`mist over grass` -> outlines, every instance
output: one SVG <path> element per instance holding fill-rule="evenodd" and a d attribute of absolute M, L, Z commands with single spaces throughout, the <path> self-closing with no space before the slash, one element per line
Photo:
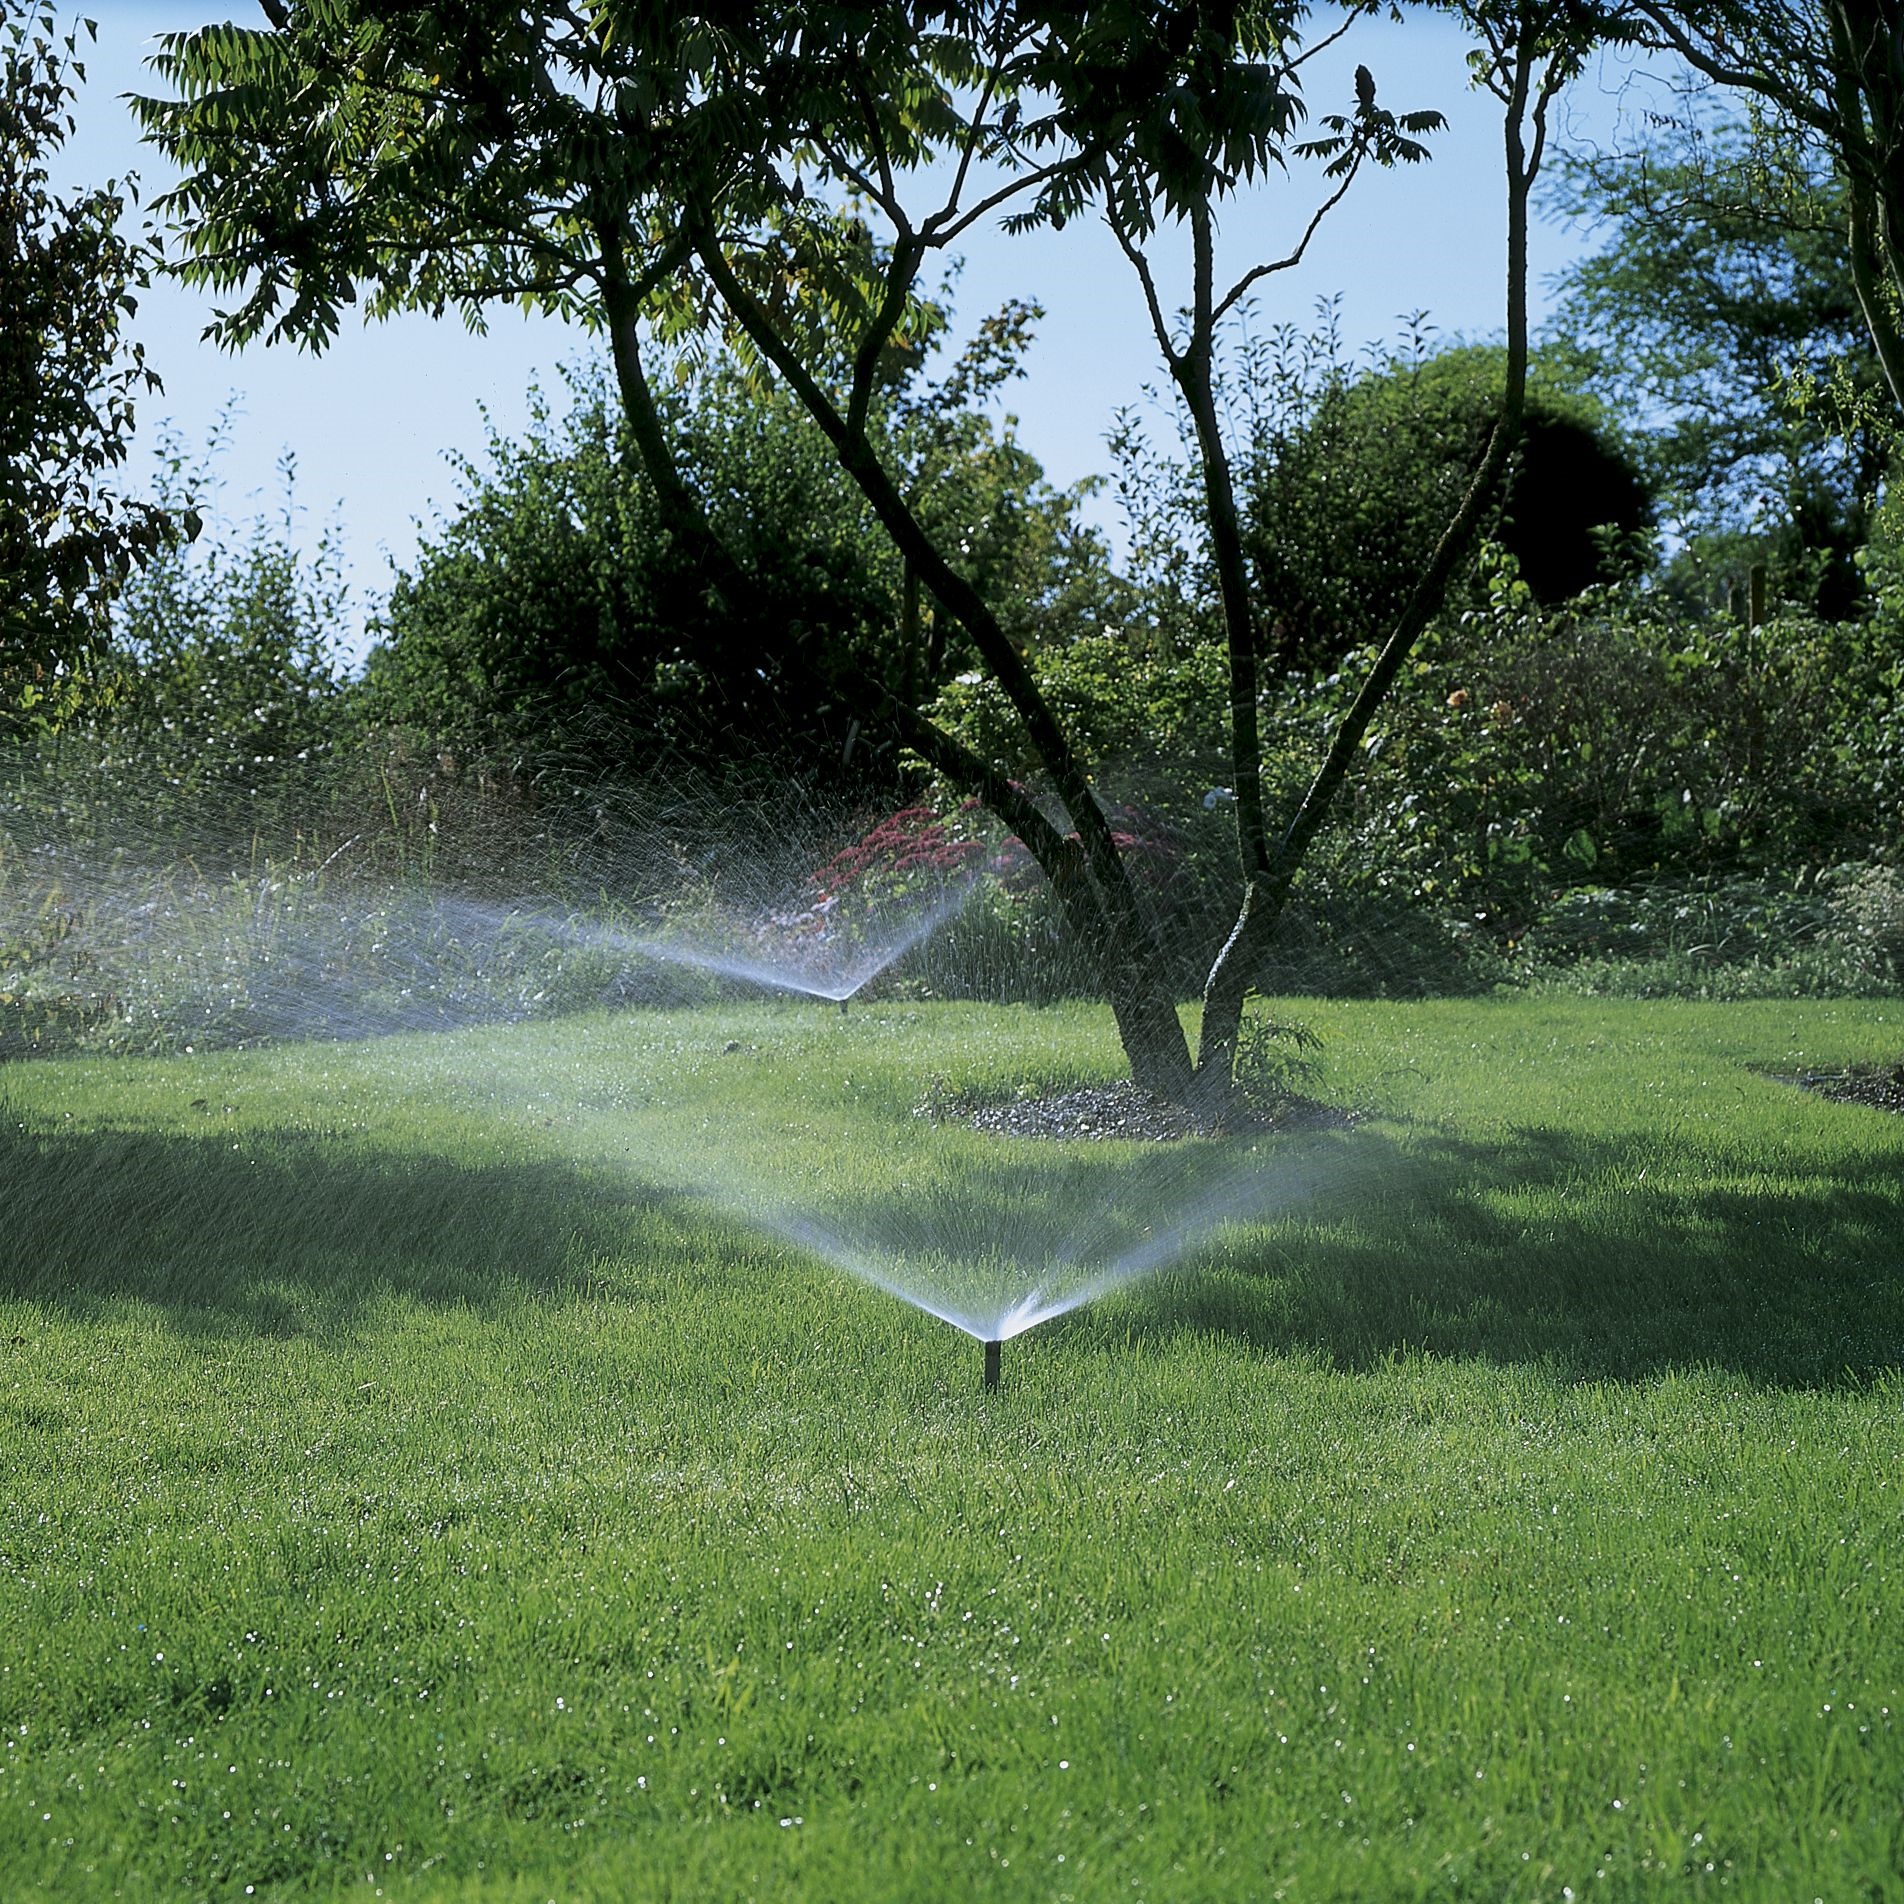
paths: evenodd
<path fill-rule="evenodd" d="M 780 991 L 843 1000 L 881 982 L 956 990 L 980 974 L 990 990 L 1023 989 L 1012 973 L 1035 951 L 1064 987 L 1066 962 L 995 929 L 977 951 L 962 916 L 999 850 L 975 820 L 953 840 L 931 815 L 896 830 L 882 807 L 867 809 L 779 784 L 718 784 L 691 776 L 593 784 L 569 774 L 522 781 L 396 752 L 290 774 L 270 789 L 140 787 L 122 761 L 49 765 L 17 753 L 0 770 L 0 1057 L 84 1049 L 124 1053 L 191 1052 L 284 1039 L 342 1039 L 552 1017 L 604 1004 L 685 1004 Z"/>
<path fill-rule="evenodd" d="M 1896 1003 L 1713 1006 L 1509 1001 L 1290 1005 L 1326 1040 L 1318 1091 L 1367 1113 L 1358 1128 L 1301 1139 L 1310 1194 L 1202 1240 L 1183 1262 L 1008 1345 L 1004 1389 L 980 1393 L 976 1344 L 749 1221 L 749 1201 L 913 1221 L 963 1188 L 1007 1236 L 1085 1216 L 1166 1167 L 1119 1145 L 1023 1145 L 909 1117 L 933 1081 L 991 1093 L 1115 1075 L 1112 1029 L 1096 1010 L 762 1005 L 583 1015 L 544 1025 L 155 1059 L 30 1062 L 0 1071 L 0 1428 L 7 1532 L 0 1549 L 0 1868 L 23 1894 L 478 1896 L 1425 1896 L 1889 1896 L 1903 1862 L 1899 1569 L 1904 1123 L 1795 1092 L 1775 1076 L 1894 1055 L 1904 1022 Z"/>

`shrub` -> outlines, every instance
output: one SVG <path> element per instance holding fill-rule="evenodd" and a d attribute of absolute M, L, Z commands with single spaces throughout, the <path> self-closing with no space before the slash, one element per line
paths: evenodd
<path fill-rule="evenodd" d="M 1242 479 L 1247 545 L 1261 599 L 1281 630 L 1272 651 L 1320 669 L 1338 665 L 1346 652 L 1383 635 L 1397 618 L 1467 488 L 1498 413 L 1506 361 L 1498 348 L 1462 347 L 1390 363 L 1356 378 L 1336 362 L 1294 404 L 1261 408 Z M 1537 367 L 1528 392 L 1523 439 L 1487 531 L 1512 554 L 1536 602 L 1555 605 L 1619 573 L 1618 553 L 1651 527 L 1651 499 L 1633 461 L 1596 405 L 1542 378 Z"/>
<path fill-rule="evenodd" d="M 1581 888 L 1555 897 L 1529 927 L 1521 947 L 1520 983 L 1594 996 L 1725 999 L 1885 995 L 1904 974 L 1899 958 L 1899 884 L 1889 868 L 1855 865 L 1822 869 L 1809 875 L 1757 875 L 1698 881 L 1661 881 L 1639 888 Z"/>
<path fill-rule="evenodd" d="M 636 777 L 683 770 L 785 777 L 857 797 L 895 789 L 894 747 L 850 716 L 869 678 L 915 702 L 966 662 L 957 634 L 907 579 L 904 563 L 826 443 L 794 401 L 728 360 L 693 365 L 661 400 L 709 519 L 750 579 L 750 602 L 730 602 L 672 533 L 599 372 L 574 371 L 565 415 L 538 397 L 529 431 L 518 441 L 492 432 L 484 462 L 462 464 L 464 497 L 394 586 L 364 684 L 370 717 L 485 758 L 534 762 L 555 746 Z M 1014 638 L 1054 637 L 1103 622 L 1119 592 L 1101 541 L 1076 521 L 1075 496 L 1051 489 L 1034 460 L 981 407 L 988 385 L 955 372 L 934 397 L 887 391 L 878 415 L 924 522 L 994 602 Z"/>
<path fill-rule="evenodd" d="M 192 546 L 173 545 L 127 582 L 113 606 L 110 643 L 93 668 L 81 708 L 60 738 L 58 757 L 68 794 L 124 806 L 136 794 L 141 834 L 149 838 L 166 825 L 198 847 L 214 849 L 224 817 L 241 812 L 240 838 L 271 828 L 278 809 L 305 804 L 318 777 L 315 767 L 348 743 L 349 697 L 340 654 L 349 602 L 341 551 L 332 533 L 321 534 L 311 554 L 301 553 L 294 463 L 286 458 L 279 514 L 246 527 L 218 517 Z M 204 462 L 188 467 L 175 439 L 169 439 L 159 487 L 160 503 L 175 514 L 216 493 L 217 438 Z"/>
<path fill-rule="evenodd" d="M 1896 836 L 1904 806 L 1883 711 L 1895 694 L 1899 665 L 1876 623 L 1830 623 L 1789 615 L 1751 631 L 1730 623 L 1686 623 L 1643 599 L 1605 591 L 1551 615 L 1519 598 L 1506 575 L 1495 607 L 1425 639 L 1405 683 L 1370 736 L 1369 757 L 1353 788 L 1336 875 L 1365 886 L 1475 913 L 1511 935 L 1554 889 L 1820 865 L 1872 856 Z"/>

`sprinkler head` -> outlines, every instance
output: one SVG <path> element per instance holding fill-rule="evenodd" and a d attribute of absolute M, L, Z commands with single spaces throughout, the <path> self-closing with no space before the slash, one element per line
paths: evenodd
<path fill-rule="evenodd" d="M 983 1343 L 984 1356 L 983 1387 L 987 1390 L 995 1390 L 1000 1386 L 1001 1342 L 996 1339 Z"/>
<path fill-rule="evenodd" d="M 847 997 L 842 997 L 838 1002 L 840 1015 L 845 1016 L 848 1014 L 850 995 Z"/>

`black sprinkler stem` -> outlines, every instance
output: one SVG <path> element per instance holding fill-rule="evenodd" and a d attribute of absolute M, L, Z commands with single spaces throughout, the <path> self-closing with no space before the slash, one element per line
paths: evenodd
<path fill-rule="evenodd" d="M 987 1390 L 996 1390 L 1000 1384 L 1001 1362 L 1001 1343 L 998 1339 L 984 1342 L 983 1387 Z"/>
<path fill-rule="evenodd" d="M 842 997 L 839 1001 L 839 1014 L 845 1017 L 848 1013 L 849 999 L 849 997 Z"/>

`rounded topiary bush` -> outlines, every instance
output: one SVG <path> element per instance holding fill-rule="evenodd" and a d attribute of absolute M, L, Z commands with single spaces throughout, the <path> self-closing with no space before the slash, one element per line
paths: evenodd
<path fill-rule="evenodd" d="M 1382 636 L 1398 614 L 1464 495 L 1499 410 L 1505 376 L 1505 353 L 1494 347 L 1461 347 L 1356 378 L 1334 377 L 1310 395 L 1299 418 L 1250 455 L 1243 493 L 1248 551 L 1279 653 L 1312 665 L 1330 665 L 1356 645 Z M 1565 391 L 1536 372 L 1530 375 L 1523 442 L 1482 533 L 1508 550 L 1538 604 L 1551 605 L 1614 577 L 1626 549 L 1651 526 L 1652 504 L 1644 479 L 1604 415 L 1589 399 Z"/>

